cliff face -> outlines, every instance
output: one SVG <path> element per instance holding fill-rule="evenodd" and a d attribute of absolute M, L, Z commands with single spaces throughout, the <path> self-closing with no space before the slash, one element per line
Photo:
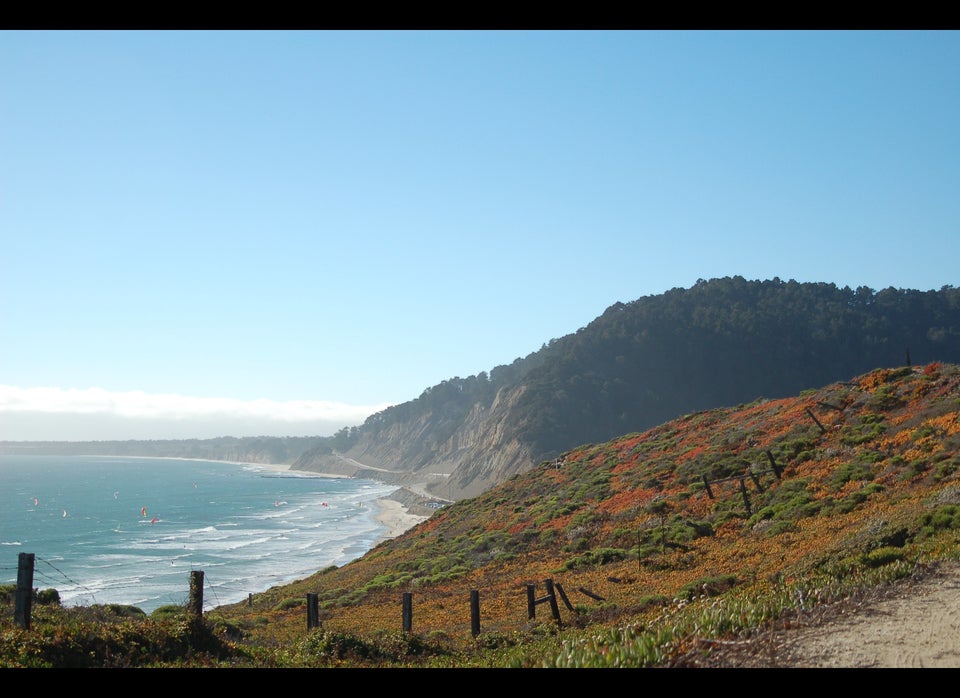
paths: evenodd
<path fill-rule="evenodd" d="M 460 421 L 451 420 L 450 415 L 427 411 L 418 412 L 408 420 L 396 422 L 377 430 L 365 432 L 357 443 L 346 452 L 334 455 L 306 454 L 294 463 L 293 468 L 361 477 L 403 485 L 418 485 L 423 492 L 439 499 L 456 500 L 476 496 L 490 487 L 534 466 L 530 449 L 519 439 L 515 409 L 524 391 L 521 386 L 500 390 L 490 405 L 475 403 Z"/>
<path fill-rule="evenodd" d="M 642 431 L 687 413 L 785 396 L 882 367 L 910 365 L 911 361 L 960 363 L 960 290 L 948 287 L 935 291 L 840 289 L 834 285 L 773 281 L 753 282 L 737 277 L 698 282 L 694 287 L 614 305 L 583 329 L 547 344 L 536 354 L 474 377 L 450 379 L 428 389 L 416 399 L 372 416 L 354 433 L 340 440 L 340 454 L 378 472 L 377 479 L 426 487 L 432 495 L 449 499 L 471 498 L 517 474 L 583 445 L 608 441 L 618 435 Z M 321 468 L 309 453 L 294 467 Z"/>
<path fill-rule="evenodd" d="M 939 291 L 840 289 L 832 284 L 801 284 L 794 281 L 751 281 L 736 277 L 699 282 L 693 287 L 613 305 L 586 327 L 549 343 L 526 357 L 467 378 L 455 377 L 425 389 L 419 397 L 370 416 L 361 426 L 345 429 L 330 437 L 229 437 L 200 441 L 53 443 L 58 452 L 202 458 L 291 464 L 293 468 L 376 480 L 405 487 L 426 496 L 451 500 L 476 497 L 491 487 L 585 444 L 603 443 L 619 435 L 640 432 L 687 413 L 787 396 L 883 367 L 910 365 L 911 361 L 960 363 L 960 289 L 945 287 Z M 50 444 L 4 445 L 0 448 L 44 448 Z"/>

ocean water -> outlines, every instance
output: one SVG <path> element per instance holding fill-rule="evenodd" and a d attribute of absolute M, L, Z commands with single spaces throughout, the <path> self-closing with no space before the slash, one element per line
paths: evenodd
<path fill-rule="evenodd" d="M 160 606 L 188 603 L 191 572 L 203 571 L 203 609 L 245 600 L 249 594 L 306 577 L 330 565 L 342 565 L 365 554 L 388 530 L 374 519 L 377 500 L 398 488 L 367 480 L 325 477 L 252 465 L 196 460 L 85 456 L 0 456 L 0 583 L 16 584 L 19 553 L 34 553 L 34 589 L 57 588 L 63 605 L 124 604 L 137 606 L 149 613 Z"/>

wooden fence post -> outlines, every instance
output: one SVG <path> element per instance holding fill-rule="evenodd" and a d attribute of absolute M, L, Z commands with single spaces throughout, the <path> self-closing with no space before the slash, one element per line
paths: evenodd
<path fill-rule="evenodd" d="M 562 586 L 559 581 L 554 585 L 561 599 L 569 611 L 573 612 L 574 608 L 566 595 Z"/>
<path fill-rule="evenodd" d="M 809 408 L 806 408 L 806 412 L 817 425 L 819 427 L 821 434 L 826 433 L 826 429 L 825 428 L 816 417 Z"/>
<path fill-rule="evenodd" d="M 595 600 L 603 602 L 605 598 L 598 595 L 581 586 L 577 588 L 582 593 Z"/>
<path fill-rule="evenodd" d="M 777 478 L 781 479 L 782 472 L 780 468 L 777 464 L 773 455 L 771 451 L 767 449 L 766 453 L 772 468 Z"/>
<path fill-rule="evenodd" d="M 751 507 L 747 490 L 745 484 L 744 478 L 739 478 L 740 488 L 744 502 L 746 510 L 748 516 L 752 515 Z"/>
<path fill-rule="evenodd" d="M 18 567 L 17 584 L 15 592 L 15 602 L 14 619 L 17 626 L 26 630 L 30 630 L 33 592 L 33 576 L 35 555 L 31 553 L 20 553 L 18 557 Z"/>
<path fill-rule="evenodd" d="M 552 614 L 558 625 L 561 623 L 560 615 L 553 583 L 552 579 L 548 579 L 544 581 L 547 589 L 548 598 L 551 608 Z"/>
<path fill-rule="evenodd" d="M 319 627 L 318 598 L 317 593 L 307 593 L 307 626 L 308 630 Z"/>
<path fill-rule="evenodd" d="M 479 590 L 471 590 L 470 595 L 471 621 L 471 628 L 472 636 L 475 637 L 480 634 L 480 618 L 479 595 Z"/>
<path fill-rule="evenodd" d="M 704 485 L 706 489 L 708 496 L 712 499 L 714 498 L 709 482 L 705 474 L 702 477 Z"/>
<path fill-rule="evenodd" d="M 191 571 L 190 578 L 190 596 L 188 606 L 188 612 L 192 646 L 198 648 L 202 646 L 205 640 L 204 626 L 202 617 L 203 609 L 203 593 L 204 575 L 203 571 Z"/>
<path fill-rule="evenodd" d="M 403 632 L 409 633 L 412 629 L 412 592 L 404 592 L 402 596 L 402 614 Z"/>
<path fill-rule="evenodd" d="M 203 591 L 204 571 L 192 571 L 190 577 L 190 590 L 189 611 L 197 618 L 202 617 L 203 607 Z"/>
<path fill-rule="evenodd" d="M 533 620 L 535 617 L 535 608 L 536 604 L 535 593 L 535 586 L 531 584 L 526 585 L 527 597 L 528 620 Z"/>

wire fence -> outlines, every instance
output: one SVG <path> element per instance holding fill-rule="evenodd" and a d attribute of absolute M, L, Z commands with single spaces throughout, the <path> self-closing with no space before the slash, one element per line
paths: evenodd
<path fill-rule="evenodd" d="M 118 590 L 140 589 L 143 585 L 139 582 L 132 581 L 128 584 L 112 583 L 109 591 L 92 589 L 77 581 L 51 561 L 34 554 L 35 563 L 33 570 L 34 588 L 50 588 L 55 589 L 64 584 L 75 590 L 83 590 L 67 606 L 79 606 L 100 605 L 104 603 L 115 603 L 108 601 L 100 601 L 97 597 Z M 251 590 L 232 586 L 212 580 L 204 573 L 204 597 L 203 610 L 207 611 L 228 603 L 221 600 L 221 594 L 228 593 L 230 598 L 247 596 Z M 0 566 L 0 575 L 13 578 L 7 584 L 15 586 L 19 565 L 12 566 Z M 182 602 L 174 602 L 169 605 L 186 605 L 190 598 L 189 582 L 194 569 L 184 575 L 184 589 Z"/>

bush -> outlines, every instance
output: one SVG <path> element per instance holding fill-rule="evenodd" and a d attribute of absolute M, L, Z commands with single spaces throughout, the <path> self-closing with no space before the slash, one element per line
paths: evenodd
<path fill-rule="evenodd" d="M 279 602 L 274 608 L 274 610 L 281 611 L 305 605 L 306 601 L 302 598 L 287 598 Z"/>
<path fill-rule="evenodd" d="M 880 567 L 895 562 L 903 560 L 905 556 L 903 549 L 888 546 L 884 546 L 873 550 L 862 556 L 861 560 L 865 566 L 872 568 Z"/>
<path fill-rule="evenodd" d="M 40 605 L 54 605 L 59 606 L 61 602 L 58 590 L 51 588 L 41 590 L 35 590 L 33 597 L 34 602 Z"/>
<path fill-rule="evenodd" d="M 702 578 L 689 583 L 681 588 L 678 594 L 678 598 L 684 599 L 688 600 L 700 595 L 711 597 L 716 596 L 734 587 L 738 581 L 735 575 L 725 575 L 723 576 Z"/>
<path fill-rule="evenodd" d="M 567 571 L 579 568 L 598 566 L 615 562 L 625 559 L 628 555 L 627 551 L 623 549 L 607 548 L 600 548 L 589 552 L 585 554 L 572 559 L 563 564 L 559 571 Z"/>

